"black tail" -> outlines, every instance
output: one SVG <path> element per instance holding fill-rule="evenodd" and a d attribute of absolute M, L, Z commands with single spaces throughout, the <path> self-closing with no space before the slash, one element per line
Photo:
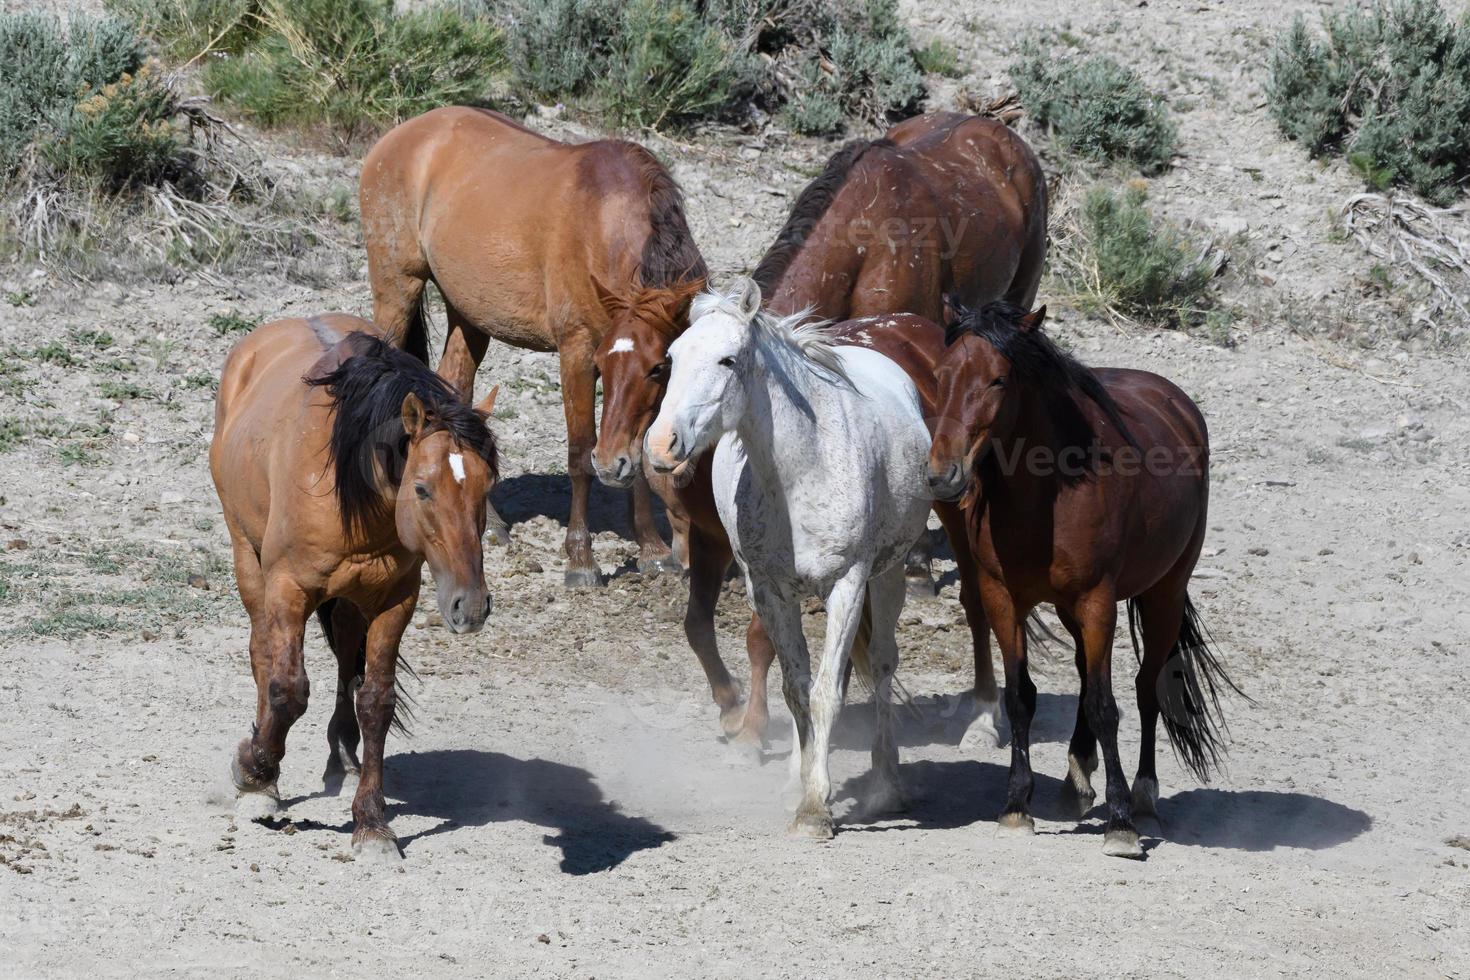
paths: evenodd
<path fill-rule="evenodd" d="M 427 284 L 414 306 L 402 343 L 402 349 L 428 366 L 430 366 L 428 309 L 427 308 Z"/>
<path fill-rule="evenodd" d="M 406 737 L 412 734 L 408 724 L 413 720 L 415 700 L 404 687 L 402 672 L 418 681 L 417 674 L 400 653 L 397 659 L 398 672 L 395 676 L 395 702 L 394 713 L 389 730 Z M 342 653 L 338 647 L 332 620 L 339 599 L 333 598 L 326 601 L 317 609 L 317 617 L 325 640 L 332 651 L 340 660 Z M 364 640 L 355 653 L 355 673 L 360 682 L 365 672 L 366 662 L 366 644 Z"/>
<path fill-rule="evenodd" d="M 1177 641 L 1153 683 L 1163 721 L 1176 756 L 1201 782 L 1208 782 L 1211 770 L 1219 770 L 1229 732 L 1221 710 L 1220 697 L 1227 689 L 1251 701 L 1228 676 L 1212 645 L 1212 641 L 1191 600 L 1186 594 L 1184 615 Z M 1142 662 L 1139 616 L 1136 598 L 1127 602 L 1130 633 L 1136 657 Z"/>

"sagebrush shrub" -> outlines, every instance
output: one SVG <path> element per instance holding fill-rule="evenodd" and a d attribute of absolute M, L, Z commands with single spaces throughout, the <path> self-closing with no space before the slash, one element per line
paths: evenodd
<path fill-rule="evenodd" d="M 79 102 L 54 114 L 55 132 L 38 145 L 41 156 L 57 174 L 97 181 L 105 190 L 116 191 L 132 185 L 151 185 L 184 177 L 190 171 L 184 152 L 186 140 L 174 122 L 179 110 L 176 96 L 159 74 L 155 63 L 150 62 L 86 94 Z"/>
<path fill-rule="evenodd" d="M 178 60 L 189 60 L 207 51 L 238 52 L 255 36 L 260 0 L 105 0 L 109 11 L 133 24 L 141 32 L 156 39 L 165 55 Z"/>
<path fill-rule="evenodd" d="M 1314 36 L 1300 15 L 1280 37 L 1272 54 L 1267 90 L 1272 114 L 1284 136 L 1302 143 L 1311 156 L 1345 153 L 1370 186 L 1407 185 L 1433 203 L 1446 204 L 1462 193 L 1470 172 L 1470 12 L 1456 23 L 1436 0 L 1390 0 L 1364 10 L 1350 9 L 1324 17 L 1322 36 Z"/>
<path fill-rule="evenodd" d="M 1153 216 L 1146 207 L 1147 193 L 1141 185 L 1131 185 L 1117 193 L 1105 187 L 1092 188 L 1083 201 L 1080 218 L 1084 256 L 1081 265 L 1086 271 L 1087 285 L 1104 305 L 1129 315 L 1156 322 L 1189 323 L 1199 318 L 1210 304 L 1207 289 L 1214 270 L 1198 258 L 1189 242 L 1177 229 Z"/>
<path fill-rule="evenodd" d="M 738 50 L 734 41 L 716 26 L 701 19 L 692 5 L 678 0 L 630 0 L 624 6 L 599 90 L 606 114 L 624 125 L 657 127 L 667 120 L 677 121 L 713 115 L 727 103 L 730 90 L 746 73 L 744 50 Z"/>
<path fill-rule="evenodd" d="M 455 8 L 439 6 L 394 15 L 391 3 L 380 0 L 259 0 L 260 36 L 237 54 L 211 59 L 204 72 L 204 83 L 211 95 L 268 126 L 326 124 L 348 137 L 359 136 L 439 106 L 454 104 L 482 104 L 489 99 L 494 78 L 504 63 L 504 42 L 500 31 L 488 18 L 467 16 Z"/>
<path fill-rule="evenodd" d="M 1151 93 L 1134 71 L 1106 56 L 1057 57 L 1031 42 L 1009 69 L 1025 111 L 1037 122 L 1047 127 L 1060 147 L 1072 153 L 1093 159 L 1130 161 L 1146 174 L 1166 170 L 1175 148 L 1176 130 L 1162 99 Z"/>

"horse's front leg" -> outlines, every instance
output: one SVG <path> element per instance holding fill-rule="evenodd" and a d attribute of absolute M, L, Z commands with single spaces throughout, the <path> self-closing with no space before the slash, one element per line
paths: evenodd
<path fill-rule="evenodd" d="M 646 574 L 657 574 L 663 572 L 679 573 L 683 568 L 675 559 L 669 547 L 664 541 L 655 521 L 652 500 L 653 496 L 648 479 L 640 468 L 634 479 L 630 495 L 631 518 L 636 539 L 640 547 L 640 554 L 637 565 L 639 571 Z"/>
<path fill-rule="evenodd" d="M 1006 803 L 999 819 L 1000 830 L 1034 833 L 1034 820 L 1028 811 L 1034 788 L 1034 776 L 1029 753 L 1029 732 L 1036 705 L 1036 688 L 1029 675 L 1024 620 L 1030 609 L 1018 608 L 1005 584 L 985 578 L 981 588 L 987 614 L 1000 645 L 1006 675 L 1006 711 L 1011 725 L 1011 760 Z"/>
<path fill-rule="evenodd" d="M 569 587 L 602 586 L 603 580 L 593 555 L 588 524 L 588 502 L 592 472 L 591 453 L 596 440 L 595 419 L 595 394 L 596 376 L 590 348 L 569 338 L 564 343 L 560 353 L 560 375 L 568 437 L 567 467 L 572 489 L 568 527 L 564 546 L 568 561 L 563 583 Z"/>
<path fill-rule="evenodd" d="M 990 628 L 980 593 L 979 574 L 963 511 L 952 503 L 935 502 L 934 511 L 940 517 L 956 561 L 960 600 L 971 636 L 974 667 L 974 677 L 971 698 L 974 714 L 961 740 L 962 747 L 971 748 L 983 745 L 999 745 L 1000 699 L 990 648 Z"/>
<path fill-rule="evenodd" d="M 901 811 L 907 807 L 898 774 L 898 761 L 891 695 L 899 660 L 896 639 L 896 629 L 905 599 L 905 573 L 896 565 L 870 581 L 867 591 L 870 620 L 868 655 L 871 666 L 875 708 L 875 735 L 871 758 L 872 768 L 862 808 L 871 816 Z"/>
<path fill-rule="evenodd" d="M 383 788 L 383 768 L 386 737 L 396 711 L 396 667 L 401 638 L 411 619 L 417 602 L 418 587 L 416 576 L 413 587 L 402 600 L 377 615 L 369 625 L 366 643 L 366 664 L 363 682 L 357 693 L 357 715 L 363 738 L 363 749 L 361 775 L 352 806 L 354 821 L 353 848 L 358 857 L 396 859 L 401 857 L 396 837 L 388 826 Z"/>
<path fill-rule="evenodd" d="M 822 655 L 811 684 L 811 724 L 810 751 L 805 755 L 803 796 L 791 828 L 794 834 L 820 840 L 833 837 L 833 823 L 830 807 L 831 786 L 828 759 L 831 732 L 842 703 L 842 686 L 846 665 L 861 619 L 869 569 L 865 564 L 848 571 L 833 587 L 826 598 L 827 626 Z"/>
<path fill-rule="evenodd" d="M 281 578 L 264 583 L 259 611 L 252 611 L 250 653 L 257 689 L 257 712 L 252 734 L 239 744 L 232 760 L 232 777 L 238 793 L 237 810 L 246 820 L 267 817 L 279 812 L 277 781 L 290 727 L 306 710 L 309 688 L 303 657 L 304 630 L 310 599 L 293 580 Z"/>
<path fill-rule="evenodd" d="M 778 596 L 774 589 L 756 584 L 751 599 L 753 608 L 766 640 L 781 663 L 783 694 L 792 717 L 793 729 L 789 762 L 791 784 L 799 786 L 804 783 L 810 767 L 810 752 L 811 740 L 809 656 L 801 622 L 801 610 L 798 602 Z"/>

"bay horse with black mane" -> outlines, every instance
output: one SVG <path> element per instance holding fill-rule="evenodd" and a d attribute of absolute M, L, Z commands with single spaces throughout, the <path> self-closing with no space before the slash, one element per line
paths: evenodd
<path fill-rule="evenodd" d="M 1224 748 L 1219 695 L 1235 688 L 1212 650 L 1187 590 L 1206 532 L 1209 442 L 1204 417 L 1184 392 L 1162 377 L 1140 370 L 1088 369 L 1057 348 L 1041 329 L 1045 307 L 1031 313 L 1002 302 L 970 312 L 955 300 L 955 318 L 937 374 L 940 406 L 930 457 L 929 487 L 937 497 L 964 502 L 984 609 L 999 641 L 1006 671 L 1006 700 L 1012 735 L 1010 779 L 1001 828 L 1031 832 L 1028 808 L 1033 786 L 1028 739 L 1037 693 L 1028 673 L 1025 620 L 1039 603 L 1051 603 L 1074 642 L 1081 689 L 1064 790 L 1081 818 L 1096 799 L 1090 780 L 1100 743 L 1106 774 L 1106 854 L 1125 857 L 1143 856 L 1134 818 L 1156 815 L 1155 733 L 1160 714 L 1181 763 L 1204 781 Z M 1139 764 L 1130 795 L 1117 747 L 1118 710 L 1112 691 L 1112 645 L 1119 601 L 1126 601 L 1136 654 L 1141 633 L 1142 651 L 1135 687 L 1142 728 Z"/>
<path fill-rule="evenodd" d="M 386 817 L 382 785 L 385 738 L 400 709 L 396 685 L 400 642 L 417 604 L 424 562 L 431 568 L 444 621 L 456 633 L 477 632 L 490 612 L 481 552 L 489 494 L 497 478 L 497 449 L 487 422 L 495 392 L 476 408 L 420 361 L 386 342 L 374 324 L 341 313 L 272 322 L 251 332 L 233 348 L 222 372 L 209 462 L 232 542 L 237 585 L 251 622 L 249 650 L 257 694 L 255 725 L 232 757 L 231 770 L 243 816 L 260 818 L 280 811 L 277 779 L 289 728 L 305 712 L 309 688 L 303 653 L 305 623 L 315 611 L 338 663 L 335 708 L 327 731 L 329 749 L 324 781 L 338 792 L 349 777 L 359 777 L 353 804 L 355 852 L 371 856 L 400 856 Z"/>
<path fill-rule="evenodd" d="M 428 337 L 423 301 L 427 282 L 434 282 L 446 302 L 449 335 L 437 371 L 468 396 L 491 337 L 517 347 L 559 353 L 572 497 L 565 547 L 569 587 L 602 584 L 586 525 L 591 453 L 595 440 L 596 353 L 603 338 L 615 328 L 677 333 L 687 326 L 689 301 L 703 287 L 706 266 L 689 232 L 678 186 L 648 150 L 627 141 L 605 140 L 573 145 L 546 138 L 493 111 L 453 106 L 434 110 L 401 124 L 380 139 L 364 160 L 360 185 L 361 214 L 376 320 L 392 340 L 428 362 Z M 617 482 L 633 487 L 633 523 L 640 548 L 639 569 L 648 572 L 679 569 L 655 525 L 648 483 L 640 467 L 621 473 Z M 670 512 L 677 538 L 684 528 L 681 514 Z"/>
<path fill-rule="evenodd" d="M 922 323 L 942 320 L 946 290 L 976 304 L 1004 298 L 1027 305 L 1033 300 L 1044 264 L 1048 202 L 1041 165 L 1025 141 L 997 120 L 941 112 L 904 121 L 879 140 L 857 140 L 842 147 L 799 195 L 785 224 L 753 275 L 772 311 L 785 316 L 809 307 L 815 315 L 836 321 L 909 312 L 925 319 L 874 320 L 857 326 L 865 342 L 906 367 L 923 397 L 934 385 L 925 375 L 942 349 L 942 335 Z M 690 599 L 685 631 L 706 673 L 727 735 L 758 742 L 766 722 L 766 675 L 775 654 L 756 617 L 746 633 L 753 682 L 744 712 L 738 688 L 718 655 L 713 622 L 714 604 L 731 558 L 726 534 L 716 516 L 707 463 L 697 461 L 681 469 L 674 479 L 678 499 L 689 520 Z M 642 467 L 642 438 L 660 405 L 667 379 L 669 346 L 688 325 L 685 319 L 659 321 L 621 315 L 626 301 L 600 290 L 613 323 L 595 352 L 604 387 L 602 427 L 593 456 L 599 477 L 619 486 Z M 986 623 L 967 568 L 969 557 L 958 508 L 936 504 L 961 570 L 961 596 L 974 644 L 976 721 L 965 742 L 993 737 L 998 698 Z M 919 549 L 910 563 L 910 582 L 932 592 L 926 550 Z"/>

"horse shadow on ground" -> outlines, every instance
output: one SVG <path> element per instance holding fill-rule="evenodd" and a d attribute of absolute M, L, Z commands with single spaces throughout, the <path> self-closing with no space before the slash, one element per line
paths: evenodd
<path fill-rule="evenodd" d="M 455 749 L 395 754 L 386 758 L 384 781 L 389 791 L 389 821 L 405 814 L 438 819 L 437 826 L 399 839 L 400 846 L 407 854 L 417 841 L 463 827 L 480 827 L 500 821 L 522 821 L 552 829 L 542 841 L 561 850 L 560 870 L 574 876 L 614 869 L 635 852 L 658 848 L 677 836 L 649 820 L 621 812 L 616 804 L 605 799 L 589 772 L 584 769 L 540 759 L 518 759 L 501 753 L 469 749 Z M 351 833 L 350 823 L 336 829 L 301 820 L 295 824 L 298 829 L 332 829 Z"/>
<path fill-rule="evenodd" d="M 1172 844 L 1257 852 L 1286 848 L 1321 850 L 1344 844 L 1372 829 L 1372 818 L 1366 813 L 1318 796 L 1295 792 L 1198 788 L 1163 796 L 1158 805 L 1160 838 Z M 1006 796 L 1008 766 L 981 761 L 920 761 L 900 766 L 900 775 L 910 802 L 909 811 L 896 817 L 865 818 L 860 814 L 842 819 L 844 826 L 861 833 L 908 829 L 911 823 L 926 829 L 949 829 L 994 822 L 999 816 Z M 1072 823 L 1076 816 L 1061 802 L 1062 780 L 1036 771 L 1031 813 L 1040 820 Z M 1093 778 L 1099 797 L 1086 822 L 1064 833 L 1102 834 L 1105 816 L 1102 771 Z M 861 800 L 867 773 L 847 780 L 836 792 L 836 798 Z"/>
<path fill-rule="evenodd" d="M 569 476 L 531 473 L 507 478 L 498 483 L 491 496 L 491 503 L 515 536 L 515 525 L 537 517 L 547 517 L 566 527 L 569 521 L 571 501 L 571 486 Z M 628 542 L 635 540 L 631 516 L 631 491 L 607 487 L 594 478 L 590 482 L 588 501 L 588 528 L 593 536 L 609 530 Z M 654 493 L 652 499 L 655 524 L 666 543 L 672 539 L 663 501 Z M 636 569 L 636 562 L 630 560 L 614 572 L 614 576 L 625 574 Z"/>
<path fill-rule="evenodd" d="M 914 696 L 907 705 L 894 705 L 895 734 L 898 745 L 908 747 L 935 745 L 958 746 L 976 714 L 976 705 L 968 692 Z M 1031 739 L 1033 743 L 1069 741 L 1075 722 L 1077 697 L 1038 691 L 1036 712 L 1031 726 Z M 871 700 L 861 700 L 854 681 L 849 702 L 843 708 L 834 726 L 832 740 L 833 747 L 861 750 L 871 747 L 876 727 L 875 706 Z M 999 721 L 1003 741 L 1009 742 L 1008 725 L 1003 714 Z"/>

